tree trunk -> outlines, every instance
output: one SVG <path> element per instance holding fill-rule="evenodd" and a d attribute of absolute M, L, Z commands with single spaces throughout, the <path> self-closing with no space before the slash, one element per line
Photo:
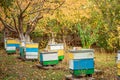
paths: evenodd
<path fill-rule="evenodd" d="M 30 35 L 26 34 L 25 35 L 25 40 L 28 44 L 29 43 L 31 42 Z"/>
<path fill-rule="evenodd" d="M 20 33 L 20 39 L 22 48 L 23 46 L 24 48 L 26 43 L 31 43 L 31 40 L 29 35 L 27 34 L 24 35 L 23 33 Z"/>
<path fill-rule="evenodd" d="M 66 38 L 63 34 L 63 38 L 64 50 L 68 49 L 67 48 L 66 42 L 65 38 Z"/>
<path fill-rule="evenodd" d="M 52 31 L 52 35 L 51 44 L 55 44 L 55 35 Z"/>

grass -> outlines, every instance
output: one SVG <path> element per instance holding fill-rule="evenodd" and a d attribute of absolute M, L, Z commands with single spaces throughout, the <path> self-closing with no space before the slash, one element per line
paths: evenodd
<path fill-rule="evenodd" d="M 34 65 L 39 64 L 39 61 L 34 62 L 30 61 L 26 61 L 24 62 L 18 59 L 17 58 L 18 54 L 8 55 L 6 53 L 2 48 L 0 51 L 0 80 L 63 80 L 65 79 L 65 75 L 71 74 L 69 72 L 68 65 L 69 67 L 68 60 L 68 54 L 65 55 L 65 57 L 64 61 L 63 61 L 57 66 L 62 66 L 66 69 L 64 70 L 47 70 L 39 69 Z M 103 71 L 103 73 L 98 75 L 94 74 L 93 76 L 98 80 L 118 80 L 116 79 L 117 75 L 117 71 L 115 58 L 116 54 L 114 53 L 109 54 L 107 53 L 95 53 L 95 69 L 98 69 Z"/>
<path fill-rule="evenodd" d="M 116 53 L 110 53 L 112 54 L 108 53 L 109 54 L 105 53 L 96 53 L 95 56 L 95 68 L 103 71 L 104 73 L 101 75 L 94 75 L 95 77 L 104 78 L 106 80 L 118 80 L 116 79 L 117 77 L 117 71 L 116 64 L 116 60 L 115 56 L 116 58 Z"/>

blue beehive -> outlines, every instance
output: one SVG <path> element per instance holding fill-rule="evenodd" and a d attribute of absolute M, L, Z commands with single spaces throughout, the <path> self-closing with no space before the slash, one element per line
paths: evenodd
<path fill-rule="evenodd" d="M 6 42 L 6 49 L 7 53 L 15 53 L 16 52 L 16 48 L 19 48 L 20 47 L 20 43 L 19 40 L 11 39 L 7 39 Z"/>
<path fill-rule="evenodd" d="M 26 43 L 25 46 L 25 58 L 28 59 L 38 59 L 38 54 L 39 50 L 38 47 L 38 43 Z"/>
<path fill-rule="evenodd" d="M 70 57 L 69 64 L 69 68 L 71 73 L 76 76 L 79 76 L 83 74 L 88 75 L 89 74 L 93 74 L 94 72 L 94 51 L 91 49 L 85 49 L 81 50 L 71 50 L 69 56 Z"/>

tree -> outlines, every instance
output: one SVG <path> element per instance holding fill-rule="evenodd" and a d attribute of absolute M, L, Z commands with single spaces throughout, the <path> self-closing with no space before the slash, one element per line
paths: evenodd
<path fill-rule="evenodd" d="M 118 46 L 118 36 L 117 27 L 119 27 L 120 25 L 120 2 L 119 0 L 89 0 L 92 1 L 93 8 L 95 12 L 97 12 L 98 15 L 102 22 L 102 27 L 101 25 L 100 31 L 99 42 L 97 43 L 98 45 L 99 46 L 104 48 L 108 50 L 110 50 L 117 49 L 117 48 L 120 44 Z"/>
<path fill-rule="evenodd" d="M 99 31 L 101 24 L 101 22 L 100 21 L 96 21 L 95 18 L 96 15 L 93 16 L 89 19 L 88 19 L 84 17 L 83 16 L 82 20 L 75 25 L 76 26 L 78 30 L 78 34 L 80 37 L 80 38 L 82 45 L 83 48 L 90 48 L 92 45 L 93 44 L 97 42 L 99 35 Z"/>
<path fill-rule="evenodd" d="M 40 22 L 38 21 L 47 15 L 45 14 L 53 14 L 53 12 L 61 6 L 62 6 L 62 4 L 66 1 L 62 0 L 0 0 L 0 12 L 1 10 L 0 20 L 4 26 L 6 28 L 12 32 L 14 32 L 18 35 L 19 39 L 25 41 L 30 42 L 30 38 L 29 36 L 31 32 L 35 30 L 36 27 L 38 22 Z M 9 5 L 8 3 L 9 1 Z"/>

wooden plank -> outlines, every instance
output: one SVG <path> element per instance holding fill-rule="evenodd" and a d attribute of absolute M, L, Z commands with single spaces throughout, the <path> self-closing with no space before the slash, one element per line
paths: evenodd
<path fill-rule="evenodd" d="M 40 60 L 43 61 L 47 61 L 54 60 L 58 60 L 58 54 L 56 53 L 50 53 L 46 54 L 40 53 Z"/>
<path fill-rule="evenodd" d="M 16 50 L 16 47 L 12 46 L 14 47 L 6 47 L 6 50 Z"/>
<path fill-rule="evenodd" d="M 93 69 L 94 67 L 94 59 L 82 59 L 78 60 L 69 60 L 69 69 L 75 70 L 84 69 Z"/>
<path fill-rule="evenodd" d="M 58 56 L 63 56 L 65 52 L 64 50 L 58 50 Z"/>
<path fill-rule="evenodd" d="M 7 44 L 20 44 L 19 40 L 7 40 L 7 42 L 6 40 Z"/>
<path fill-rule="evenodd" d="M 35 56 L 38 56 L 38 52 L 26 52 L 25 55 L 33 56 L 37 55 Z"/>
<path fill-rule="evenodd" d="M 94 58 L 94 53 L 92 52 L 87 52 L 85 53 L 69 53 L 69 59 L 87 59 Z"/>
<path fill-rule="evenodd" d="M 38 48 L 38 43 L 29 43 L 31 44 L 26 44 L 26 48 Z"/>
<path fill-rule="evenodd" d="M 64 55 L 62 56 L 58 56 L 58 60 L 61 61 L 64 59 Z"/>
<path fill-rule="evenodd" d="M 26 55 L 25 58 L 28 59 L 38 59 L 38 55 Z"/>
<path fill-rule="evenodd" d="M 117 60 L 120 60 L 120 53 L 118 53 L 117 56 Z"/>
<path fill-rule="evenodd" d="M 92 75 L 94 73 L 94 69 L 83 69 L 85 70 L 81 69 L 83 70 L 70 70 L 70 73 L 75 76 L 88 75 L 86 74 Z"/>
<path fill-rule="evenodd" d="M 64 48 L 63 44 L 52 44 L 48 45 L 50 48 L 50 50 L 57 50 L 64 49 Z"/>
<path fill-rule="evenodd" d="M 26 48 L 25 51 L 28 52 L 38 52 L 39 51 L 38 48 Z"/>
<path fill-rule="evenodd" d="M 92 49 L 83 49 L 79 50 L 69 50 L 70 53 L 80 53 L 93 52 L 94 54 L 94 50 Z"/>
<path fill-rule="evenodd" d="M 59 63 L 59 61 L 57 60 L 51 60 L 47 61 L 39 61 L 43 64 L 41 65 L 55 65 Z"/>

